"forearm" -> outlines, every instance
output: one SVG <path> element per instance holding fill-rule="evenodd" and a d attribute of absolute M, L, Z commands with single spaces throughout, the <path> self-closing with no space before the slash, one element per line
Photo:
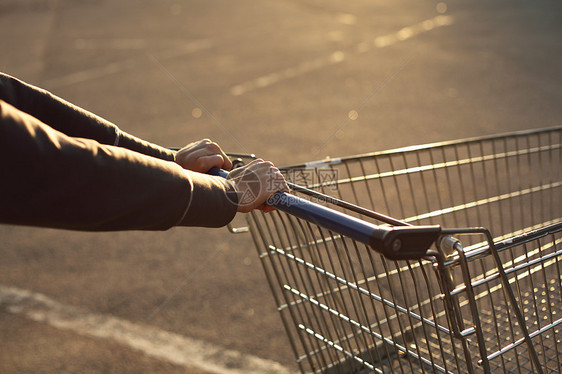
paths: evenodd
<path fill-rule="evenodd" d="M 174 160 L 174 153 L 167 149 L 140 139 L 120 130 L 116 125 L 60 98 L 43 89 L 30 85 L 6 74 L 0 73 L 0 100 L 3 100 L 21 111 L 27 113 L 53 128 L 71 137 L 75 137 L 95 140 L 101 144 L 117 146 L 157 158 L 170 161 Z"/>
<path fill-rule="evenodd" d="M 109 145 L 104 145 L 92 140 L 69 137 L 41 123 L 35 119 L 0 101 L 0 174 L 2 178 L 0 185 L 0 222 L 7 223 L 81 230 L 162 230 L 177 225 L 219 227 L 229 222 L 236 213 L 236 200 L 232 201 L 234 188 L 229 182 L 205 175 L 184 170 L 177 164 Z"/>

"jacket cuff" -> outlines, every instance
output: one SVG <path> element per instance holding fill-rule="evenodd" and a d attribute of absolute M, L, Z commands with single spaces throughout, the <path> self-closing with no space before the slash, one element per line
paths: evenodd
<path fill-rule="evenodd" d="M 238 195 L 234 186 L 234 183 L 223 178 L 208 175 L 190 171 L 185 171 L 191 182 L 192 188 L 191 199 L 184 216 L 178 225 L 183 226 L 215 227 L 221 227 L 230 223 L 236 214 L 238 207 Z"/>

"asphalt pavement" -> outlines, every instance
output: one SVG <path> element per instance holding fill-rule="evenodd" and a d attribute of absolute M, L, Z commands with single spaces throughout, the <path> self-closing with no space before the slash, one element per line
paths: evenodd
<path fill-rule="evenodd" d="M 233 1 L 221 0 L 0 0 L 0 70 L 42 87 L 119 125 L 122 130 L 164 146 L 179 146 L 203 138 L 212 138 L 228 152 L 253 153 L 280 166 L 424 143 L 559 125 L 562 121 L 562 3 L 555 1 L 449 1 L 445 2 L 298 0 Z M 34 291 L 71 306 L 168 331 L 269 360 L 294 369 L 293 358 L 249 234 L 232 235 L 224 229 L 177 229 L 154 233 L 81 233 L 0 225 L 0 285 Z M 58 329 L 11 312 L 0 301 L 0 372 L 204 372 L 194 366 L 179 366 L 147 356 L 107 339 L 93 338 Z"/>

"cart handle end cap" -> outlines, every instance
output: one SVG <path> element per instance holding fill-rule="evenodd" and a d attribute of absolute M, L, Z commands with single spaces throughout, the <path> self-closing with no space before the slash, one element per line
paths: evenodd
<path fill-rule="evenodd" d="M 391 260 L 415 260 L 423 258 L 427 253 L 428 250 L 439 237 L 441 233 L 441 227 L 436 224 L 431 226 L 414 226 L 394 227 L 388 230 L 374 232 L 371 236 L 370 241 L 370 246 L 376 251 L 381 253 L 387 258 Z"/>

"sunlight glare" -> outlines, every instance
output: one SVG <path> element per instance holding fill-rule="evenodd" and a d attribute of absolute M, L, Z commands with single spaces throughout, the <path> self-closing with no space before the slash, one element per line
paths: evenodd
<path fill-rule="evenodd" d="M 441 14 L 445 13 L 447 10 L 447 4 L 443 2 L 441 2 L 437 4 L 436 7 L 437 12 Z"/>
<path fill-rule="evenodd" d="M 199 108 L 197 107 L 192 110 L 192 116 L 197 119 L 201 117 L 202 115 L 202 110 Z"/>

